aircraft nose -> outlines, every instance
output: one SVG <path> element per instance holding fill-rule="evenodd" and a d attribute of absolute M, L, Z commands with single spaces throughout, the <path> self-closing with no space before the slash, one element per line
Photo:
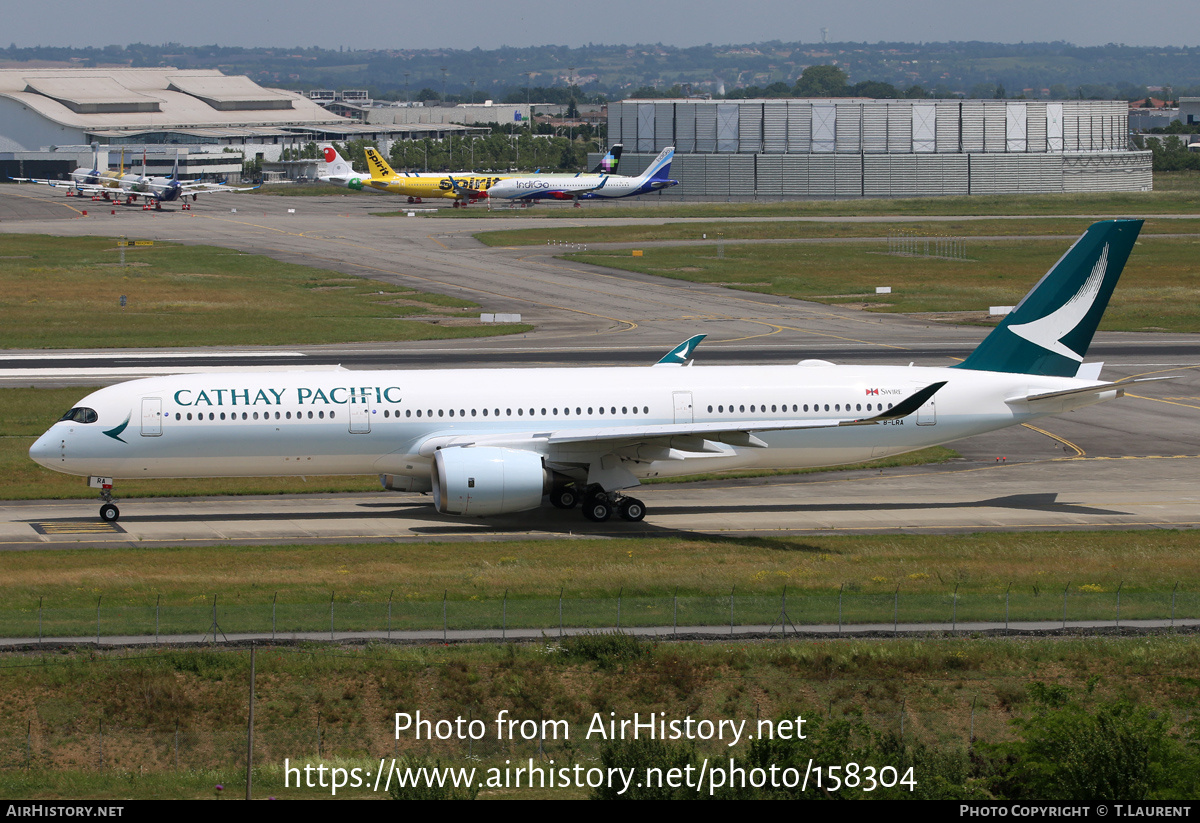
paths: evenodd
<path fill-rule="evenodd" d="M 51 430 L 42 435 L 30 448 L 29 455 L 33 461 L 47 468 L 53 468 L 56 460 L 61 457 L 60 438 Z"/>

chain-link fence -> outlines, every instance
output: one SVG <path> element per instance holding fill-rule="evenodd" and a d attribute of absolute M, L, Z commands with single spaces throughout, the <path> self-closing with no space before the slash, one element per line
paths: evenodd
<path fill-rule="evenodd" d="M 55 607 L 44 602 L 0 610 L 0 637 L 44 640 L 52 638 L 95 639 L 122 637 L 161 638 L 248 635 L 271 638 L 328 633 L 330 640 L 356 635 L 397 638 L 406 632 L 499 631 L 535 630 L 549 634 L 570 630 L 657 628 L 663 635 L 693 627 L 729 627 L 730 632 L 770 629 L 786 631 L 815 627 L 851 630 L 865 626 L 902 628 L 928 624 L 951 629 L 1041 627 L 1106 624 L 1149 620 L 1175 622 L 1200 619 L 1200 594 L 1185 591 L 1101 590 L 1064 584 L 1060 587 L 985 592 L 914 592 L 866 593 L 858 591 L 757 593 L 629 595 L 610 597 L 521 597 L 508 594 L 495 598 L 424 600 L 396 599 L 379 602 L 340 599 L 335 595 L 324 603 L 291 603 L 280 599 L 254 604 L 222 602 L 219 597 L 192 605 L 115 603 L 100 596 L 95 607 Z"/>

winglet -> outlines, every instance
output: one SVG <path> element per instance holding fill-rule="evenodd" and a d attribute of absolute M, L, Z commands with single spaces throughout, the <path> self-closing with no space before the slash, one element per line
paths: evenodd
<path fill-rule="evenodd" d="M 841 426 L 854 425 L 869 425 L 902 418 L 911 415 L 927 402 L 942 388 L 946 385 L 947 381 L 940 381 L 924 388 L 911 395 L 884 412 L 868 418 L 840 423 Z"/>
<path fill-rule="evenodd" d="M 701 341 L 706 338 L 707 334 L 698 334 L 686 340 L 674 348 L 659 360 L 655 365 L 685 365 Z"/>

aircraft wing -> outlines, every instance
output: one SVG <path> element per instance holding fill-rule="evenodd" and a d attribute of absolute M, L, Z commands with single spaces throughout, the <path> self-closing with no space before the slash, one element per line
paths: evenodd
<path fill-rule="evenodd" d="M 684 453 L 727 452 L 721 445 L 761 448 L 769 445 L 755 436 L 756 432 L 801 430 L 850 426 L 875 425 L 905 417 L 915 412 L 945 385 L 944 381 L 925 387 L 889 409 L 869 417 L 840 417 L 797 420 L 752 420 L 646 425 L 617 425 L 587 429 L 568 429 L 560 432 L 514 433 L 474 436 L 469 434 L 433 436 L 420 445 L 419 454 L 431 457 L 438 449 L 479 445 L 501 446 L 543 452 L 578 452 L 590 446 L 600 446 L 605 453 L 639 446 L 645 448 L 645 459 L 673 459 L 682 457 Z"/>
<path fill-rule="evenodd" d="M 233 187 L 220 184 L 202 183 L 185 183 L 181 185 L 181 193 L 187 195 L 203 194 L 223 192 L 233 192 L 250 191 L 260 188 L 260 185 L 245 187 Z"/>
<path fill-rule="evenodd" d="M 14 181 L 48 186 L 54 188 L 62 187 L 71 189 L 86 195 L 93 195 L 105 192 L 114 193 L 122 190 L 115 185 L 80 184 L 67 180 L 48 180 L 29 178 L 8 178 Z"/>

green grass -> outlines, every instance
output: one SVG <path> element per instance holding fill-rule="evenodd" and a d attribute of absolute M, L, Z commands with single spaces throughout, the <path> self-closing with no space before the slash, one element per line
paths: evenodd
<path fill-rule="evenodd" d="M 1182 732 L 1200 681 L 1200 653 L 1190 637 L 999 640 L 929 639 L 657 644 L 629 639 L 581 638 L 527 645 L 348 649 L 314 644 L 298 648 L 259 647 L 255 661 L 255 796 L 315 799 L 332 798 L 331 789 L 284 789 L 282 762 L 375 769 L 381 757 L 424 756 L 443 765 L 489 767 L 527 763 L 594 766 L 603 740 L 586 734 L 594 717 L 623 720 L 653 711 L 667 718 L 746 721 L 746 729 L 757 731 L 756 720 L 803 716 L 809 733 L 821 742 L 826 718 L 854 719 L 881 733 L 893 732 L 903 711 L 906 741 L 961 754 L 973 730 L 978 746 L 1013 740 L 1020 734 L 1013 720 L 1036 711 L 1029 686 L 1042 683 L 1088 708 L 1121 699 L 1165 714 L 1170 730 Z M 217 649 L 6 654 L 0 662 L 0 795 L 21 798 L 215 798 L 220 783 L 225 800 L 243 797 L 248 649 Z M 423 719 L 482 719 L 486 728 L 480 740 L 417 740 L 412 730 L 395 734 L 395 713 L 420 711 Z M 570 739 L 510 740 L 497 740 L 495 718 L 504 709 L 512 718 L 566 720 Z M 483 791 L 480 798 L 585 797 L 586 790 L 503 789 Z M 698 741 L 698 752 L 713 757 L 745 759 L 747 742 Z M 338 798 L 387 796 L 348 788 L 338 790 Z"/>
<path fill-rule="evenodd" d="M 475 237 L 489 246 L 545 245 L 549 242 L 583 244 L 616 242 L 627 243 L 685 240 L 726 240 L 858 238 L 883 238 L 895 235 L 914 237 L 973 237 L 1006 236 L 1021 238 L 1043 235 L 1078 236 L 1094 222 L 1091 218 L 1049 218 L 1041 218 L 889 223 L 881 222 L 832 223 L 787 221 L 765 222 L 735 222 L 671 223 L 657 225 L 552 227 L 479 233 Z M 1147 219 L 1141 234 L 1200 234 L 1200 219 Z"/>
<path fill-rule="evenodd" d="M 1196 540 L 1193 532 L 1157 531 L 833 536 L 797 538 L 647 537 L 427 543 L 418 547 L 351 543 L 308 546 L 223 546 L 66 548 L 0 554 L 0 625 L 6 635 L 21 634 L 37 616 L 37 604 L 82 626 L 81 635 L 95 630 L 97 598 L 102 596 L 106 623 L 151 626 L 157 601 L 181 619 L 202 622 L 215 594 L 223 614 L 269 628 L 269 606 L 277 599 L 280 618 L 303 620 L 315 630 L 328 629 L 330 595 L 335 596 L 339 627 L 383 627 L 389 597 L 395 619 L 440 626 L 443 594 L 453 603 L 451 628 L 501 621 L 502 598 L 508 593 L 510 624 L 557 626 L 557 601 L 561 591 L 567 608 L 600 615 L 599 625 L 614 625 L 617 594 L 624 595 L 623 621 L 641 622 L 638 609 L 656 610 L 652 620 L 670 624 L 670 597 L 693 598 L 692 608 L 713 611 L 716 624 L 728 620 L 729 592 L 735 589 L 742 623 L 761 611 L 768 623 L 785 585 L 795 610 L 836 622 L 836 594 L 843 589 L 846 603 L 890 618 L 895 588 L 900 587 L 902 608 L 919 618 L 926 609 L 949 621 L 951 596 L 958 587 L 962 612 L 1002 619 L 1003 597 L 1011 585 L 1013 615 L 1039 613 L 1044 620 L 1061 614 L 1062 591 L 1070 583 L 1070 603 L 1112 612 L 1118 585 L 1122 587 L 1122 616 L 1135 617 L 1150 608 L 1169 618 L 1169 594 L 1179 585 L 1178 606 L 1192 616 L 1200 606 L 1200 570 L 1191 560 Z"/>
<path fill-rule="evenodd" d="M 52 238 L 34 235 L 0 235 L 0 348 L 81 348 L 191 346 L 300 345 L 371 341 L 397 341 L 489 336 L 530 330 L 528 325 L 482 325 L 471 311 L 473 304 L 352 276 L 290 264 L 222 248 L 165 243 L 126 249 L 127 266 L 121 268 L 114 238 Z"/>
<path fill-rule="evenodd" d="M 1064 252 L 1067 245 L 1058 240 L 993 241 L 967 240 L 965 260 L 887 255 L 884 241 L 824 246 L 816 244 L 725 245 L 723 258 L 711 247 L 666 247 L 645 249 L 643 257 L 632 257 L 628 251 L 570 254 L 571 260 L 654 275 L 822 302 L 856 305 L 876 311 L 907 313 L 975 312 L 976 316 L 963 318 L 964 322 L 983 321 L 990 305 L 1015 305 Z M 1200 332 L 1200 274 L 1195 265 L 1200 238 L 1157 238 L 1150 236 L 1138 240 L 1100 327 L 1105 330 Z M 892 294 L 876 296 L 876 286 L 891 286 Z"/>

